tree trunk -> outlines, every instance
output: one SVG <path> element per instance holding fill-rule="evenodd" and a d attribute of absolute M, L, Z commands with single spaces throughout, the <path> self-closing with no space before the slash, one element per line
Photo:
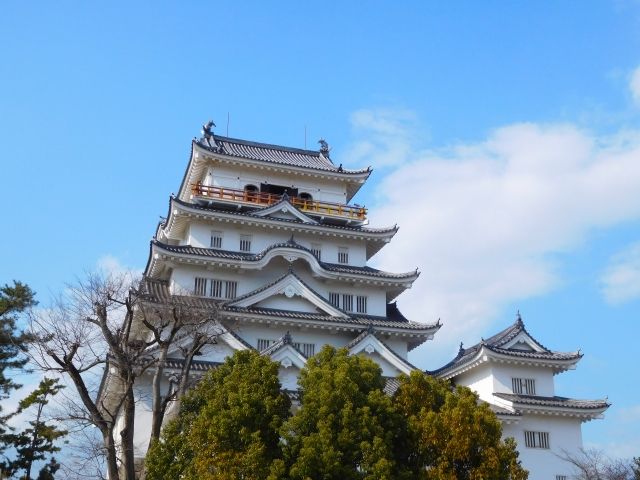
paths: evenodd
<path fill-rule="evenodd" d="M 123 411 L 124 427 L 120 433 L 121 441 L 123 471 L 125 480 L 135 480 L 134 436 L 135 399 L 132 384 L 128 384 L 126 395 L 124 402 Z"/>
<path fill-rule="evenodd" d="M 149 449 L 154 441 L 159 439 L 165 410 L 164 405 L 165 405 L 161 393 L 161 383 L 169 345 L 167 344 L 162 347 L 158 360 L 152 383 L 152 411 L 151 432 L 149 442 Z"/>
<path fill-rule="evenodd" d="M 119 480 L 120 478 L 117 462 L 117 453 L 115 443 L 113 437 L 113 428 L 103 432 L 103 440 L 106 452 L 107 476 L 110 480 Z"/>

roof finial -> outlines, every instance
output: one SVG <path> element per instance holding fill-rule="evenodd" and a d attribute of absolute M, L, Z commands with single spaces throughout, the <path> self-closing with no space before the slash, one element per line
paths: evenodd
<path fill-rule="evenodd" d="M 330 152 L 330 148 L 328 144 L 324 138 L 321 138 L 318 142 L 320 145 L 320 153 L 326 157 L 329 158 Z"/>
<path fill-rule="evenodd" d="M 460 355 L 464 352 L 463 343 L 464 342 L 460 342 L 458 355 Z"/>
<path fill-rule="evenodd" d="M 372 323 L 369 323 L 367 329 L 367 333 L 372 334 L 376 331 L 375 330 L 374 327 Z"/>
<path fill-rule="evenodd" d="M 523 326 L 523 321 L 520 312 L 519 308 L 517 311 L 516 322 L 516 324 L 519 326 Z"/>
<path fill-rule="evenodd" d="M 287 331 L 282 338 L 283 344 L 291 344 L 292 342 L 292 338 L 289 331 Z"/>

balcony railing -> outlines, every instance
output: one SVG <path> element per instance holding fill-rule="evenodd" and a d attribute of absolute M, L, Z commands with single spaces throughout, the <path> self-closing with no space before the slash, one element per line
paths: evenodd
<path fill-rule="evenodd" d="M 248 191 L 216 186 L 209 186 L 198 183 L 192 185 L 192 192 L 194 196 L 209 199 L 217 199 L 225 201 L 238 202 L 268 206 L 276 203 L 282 199 L 283 195 L 264 192 Z M 299 197 L 289 197 L 288 201 L 300 210 L 310 214 L 325 215 L 363 221 L 366 217 L 367 209 L 362 207 L 329 202 L 317 201 Z"/>

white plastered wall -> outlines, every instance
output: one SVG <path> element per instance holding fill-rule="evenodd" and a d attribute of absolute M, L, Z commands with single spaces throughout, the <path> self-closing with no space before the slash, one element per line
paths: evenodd
<path fill-rule="evenodd" d="M 554 416 L 530 415 L 524 415 L 517 424 L 503 425 L 503 437 L 514 437 L 517 443 L 523 467 L 530 471 L 529 480 L 553 480 L 558 475 L 564 475 L 572 479 L 572 470 L 571 465 L 559 457 L 565 452 L 576 454 L 582 445 L 581 424 L 579 419 Z M 549 449 L 533 448 L 525 447 L 524 431 L 549 432 Z"/>
<path fill-rule="evenodd" d="M 236 269 L 222 268 L 207 268 L 184 265 L 178 265 L 173 269 L 170 281 L 172 292 L 194 292 L 195 277 L 203 277 L 238 282 L 237 297 L 246 294 L 274 281 L 287 272 L 290 265 L 286 260 L 279 257 L 273 259 L 263 270 L 243 270 L 241 274 Z M 367 297 L 367 313 L 371 315 L 386 316 L 386 292 L 379 287 L 357 283 L 353 286 L 345 281 L 329 281 L 314 277 L 311 272 L 308 263 L 304 260 L 298 260 L 293 263 L 293 268 L 297 275 L 324 299 L 328 300 L 330 292 L 353 294 L 355 307 L 355 296 L 362 295 Z M 269 305 L 272 308 L 288 309 L 289 305 L 286 297 L 282 296 Z M 293 301 L 290 306 L 296 307 Z"/>
<path fill-rule="evenodd" d="M 239 251 L 240 235 L 251 235 L 251 253 L 259 253 L 274 244 L 287 242 L 292 236 L 289 232 L 267 229 L 256 226 L 251 227 L 217 222 L 212 223 L 198 222 L 192 222 L 187 230 L 187 235 L 180 245 L 188 245 L 201 248 L 210 248 L 212 231 L 223 232 L 221 250 Z M 348 247 L 348 264 L 356 266 L 366 266 L 366 244 L 364 240 L 337 238 L 308 234 L 294 234 L 294 240 L 304 247 L 311 248 L 313 244 L 319 244 L 321 251 L 321 260 L 330 263 L 338 263 L 338 247 Z"/>
<path fill-rule="evenodd" d="M 299 193 L 309 193 L 314 200 L 337 203 L 346 203 L 347 196 L 345 183 L 312 177 L 304 177 L 297 175 L 246 168 L 239 166 L 213 165 L 206 169 L 202 182 L 207 185 L 243 190 L 246 185 L 254 185 L 259 188 L 261 183 L 297 188 Z"/>

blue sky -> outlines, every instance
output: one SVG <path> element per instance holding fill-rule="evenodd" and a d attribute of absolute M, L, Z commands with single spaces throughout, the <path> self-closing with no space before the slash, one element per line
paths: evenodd
<path fill-rule="evenodd" d="M 640 2 L 620 1 L 556 2 L 356 2 L 6 2 L 0 15 L 0 180 L 4 201 L 4 233 L 0 238 L 0 283 L 15 278 L 32 284 L 43 304 L 66 283 L 103 262 L 143 268 L 157 220 L 166 213 L 169 194 L 177 189 L 189 156 L 190 141 L 210 117 L 218 123 L 218 131 L 236 137 L 299 147 L 313 147 L 320 136 L 330 141 L 333 159 L 350 166 L 374 166 L 374 175 L 355 200 L 370 207 L 372 224 L 398 223 L 402 230 L 374 262 L 393 271 L 420 267 L 422 274 L 412 291 L 401 296 L 399 305 L 412 319 L 428 321 L 441 317 L 445 325 L 434 341 L 414 352 L 412 361 L 425 368 L 436 368 L 454 354 L 461 339 L 468 345 L 510 324 L 519 308 L 531 333 L 552 349 L 583 349 L 585 356 L 576 371 L 557 376 L 558 394 L 592 399 L 608 395 L 613 404 L 605 419 L 584 426 L 585 443 L 625 456 L 640 453 L 640 387 L 637 369 L 640 293 L 640 73 Z"/>

